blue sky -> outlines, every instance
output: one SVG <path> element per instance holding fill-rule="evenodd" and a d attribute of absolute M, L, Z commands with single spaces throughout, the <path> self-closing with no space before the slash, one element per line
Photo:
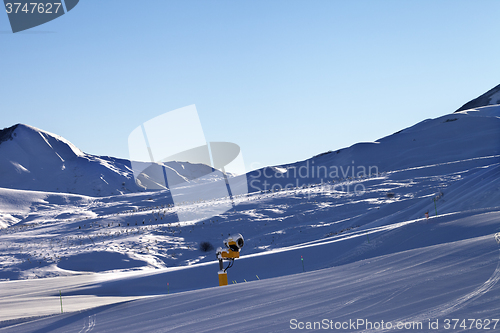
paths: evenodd
<path fill-rule="evenodd" d="M 240 145 L 248 169 L 297 161 L 325 151 L 338 149 L 363 141 L 373 141 L 423 120 L 447 114 L 500 83 L 498 32 L 500 28 L 500 1 L 182 1 L 82 0 L 71 12 L 55 20 L 24 32 L 12 34 L 6 13 L 0 16 L 0 128 L 25 123 L 63 136 L 87 153 L 128 158 L 127 138 L 133 129 L 148 120 L 169 111 L 192 104 L 196 105 L 207 141 L 229 141 Z"/>

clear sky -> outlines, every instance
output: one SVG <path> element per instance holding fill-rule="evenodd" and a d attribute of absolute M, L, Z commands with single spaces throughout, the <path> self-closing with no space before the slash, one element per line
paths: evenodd
<path fill-rule="evenodd" d="M 373 141 L 423 120 L 451 113 L 465 103 L 500 83 L 500 19 L 500 1 L 330 1 L 252 1 L 82 0 L 72 11 L 55 20 L 24 32 L 12 34 L 6 13 L 0 15 L 0 128 L 24 123 L 61 135 L 87 153 L 128 158 L 128 136 L 134 128 L 157 115 L 192 104 L 196 105 L 207 141 L 229 141 L 240 145 L 248 169 L 303 160 L 321 152 L 343 148 L 362 141 Z"/>

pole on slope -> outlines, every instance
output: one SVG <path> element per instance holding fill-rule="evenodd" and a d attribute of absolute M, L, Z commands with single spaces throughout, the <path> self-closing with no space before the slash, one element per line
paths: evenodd
<path fill-rule="evenodd" d="M 303 270 L 304 273 L 305 271 L 303 258 L 301 255 L 301 259 Z"/>
<path fill-rule="evenodd" d="M 62 297 L 61 291 L 60 289 L 60 301 L 61 309 L 61 313 L 63 313 Z"/>

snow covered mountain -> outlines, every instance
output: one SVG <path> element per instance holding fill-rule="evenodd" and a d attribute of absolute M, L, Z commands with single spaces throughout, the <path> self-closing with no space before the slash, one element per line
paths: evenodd
<path fill-rule="evenodd" d="M 324 323 L 335 325 L 363 319 L 364 325 L 348 326 L 351 332 L 391 332 L 398 323 L 423 331 L 450 332 L 445 320 L 473 318 L 498 329 L 500 286 L 500 105 L 487 105 L 427 120 L 371 143 L 362 143 L 294 163 L 260 169 L 243 176 L 248 182 L 251 194 L 171 205 L 166 190 L 125 192 L 118 181 L 113 182 L 113 173 L 129 180 L 131 172 L 121 160 L 86 155 L 61 138 L 23 125 L 2 131 L 0 138 L 1 168 L 10 175 L 35 175 L 24 186 L 62 186 L 57 177 L 45 182 L 46 170 L 66 170 L 86 161 L 99 171 L 89 175 L 89 180 L 108 172 L 104 177 L 118 195 L 103 197 L 36 190 L 15 189 L 15 183 L 2 179 L 9 187 L 0 189 L 0 332 L 85 331 L 147 332 L 151 331 L 202 332 L 237 330 L 248 332 L 277 332 Z M 240 257 L 228 272 L 230 287 L 217 287 L 218 264 L 209 245 L 221 247 L 223 238 L 235 233 L 242 233 L 246 239 Z M 204 212 L 211 218 L 195 218 L 180 222 L 176 215 L 180 212 Z M 219 206 L 231 204 L 233 208 L 221 214 L 210 214 Z M 180 180 L 190 179 L 178 167 Z M 74 178 L 74 172 L 62 173 L 60 177 Z M 366 326 L 366 321 L 379 324 L 379 328 Z M 380 327 L 382 321 L 395 325 Z M 428 327 L 437 320 L 437 329 Z"/>
<path fill-rule="evenodd" d="M 413 168 L 424 168 L 429 165 L 445 165 L 451 162 L 468 160 L 470 165 L 483 165 L 480 159 L 488 157 L 494 158 L 500 154 L 500 105 L 493 105 L 457 112 L 433 119 L 427 119 L 415 125 L 373 142 L 358 143 L 346 148 L 324 153 L 304 161 L 283 165 L 259 169 L 248 174 L 249 191 L 254 192 L 265 190 L 279 190 L 283 188 L 333 182 L 346 179 L 356 179 L 373 176 L 378 174 Z"/>
<path fill-rule="evenodd" d="M 465 104 L 456 111 L 457 112 L 485 106 L 492 105 L 500 104 L 500 84 L 498 85 L 477 98 L 470 101 Z"/>
<path fill-rule="evenodd" d="M 495 105 L 500 104 L 500 84 L 486 93 L 467 103 L 454 113 L 434 119 L 427 119 L 415 125 L 373 142 L 358 143 L 350 147 L 324 153 L 304 161 L 278 166 L 262 168 L 247 174 L 249 191 L 254 192 L 291 186 L 301 186 L 349 178 L 381 172 L 414 167 L 424 164 L 440 164 L 463 159 L 496 155 L 500 153 L 500 137 Z M 168 186 L 184 183 L 211 173 L 213 169 L 205 165 L 182 162 L 151 163 L 135 182 L 130 160 L 86 154 L 62 137 L 27 125 L 18 124 L 0 131 L 0 187 L 6 188 L 79 194 L 93 196 L 105 196 L 149 190 L 166 190 Z M 164 182 L 164 167 L 170 183 L 166 188 Z M 471 133 L 472 128 L 480 128 L 480 133 Z M 387 151 L 392 151 L 391 158 L 387 158 Z"/>
<path fill-rule="evenodd" d="M 128 161 L 114 158 L 93 156 L 85 153 L 63 138 L 27 125 L 19 124 L 0 131 L 0 187 L 17 189 L 72 193 L 96 196 L 103 196 L 137 191 L 138 188 L 133 180 Z"/>
<path fill-rule="evenodd" d="M 167 189 L 154 181 L 159 173 L 163 179 L 163 166 L 165 166 L 170 182 L 176 184 L 210 173 L 212 169 L 206 165 L 175 162 L 170 162 L 165 164 L 151 163 L 147 171 L 140 175 L 138 185 L 134 179 L 131 164 L 129 160 L 103 156 L 96 156 L 82 152 L 70 142 L 60 136 L 26 125 L 18 124 L 0 131 L 0 187 L 16 189 L 68 193 L 96 196 L 105 196 L 137 192 L 148 188 Z"/>

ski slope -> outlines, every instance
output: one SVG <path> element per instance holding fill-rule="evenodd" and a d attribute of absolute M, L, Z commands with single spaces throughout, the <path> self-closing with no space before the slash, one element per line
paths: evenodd
<path fill-rule="evenodd" d="M 24 188 L 0 187 L 0 331 L 13 332 L 145 332 L 149 331 L 204 332 L 236 329 L 247 332 L 281 332 L 326 319 L 334 324 L 360 319 L 371 322 L 422 323 L 424 332 L 430 321 L 439 320 L 438 331 L 451 331 L 444 326 L 446 318 L 493 320 L 499 317 L 500 251 L 495 236 L 500 230 L 500 105 L 464 111 L 425 121 L 373 143 L 360 144 L 292 164 L 259 169 L 245 176 L 255 186 L 249 194 L 173 205 L 168 190 L 148 192 L 132 191 L 106 196 L 90 195 L 95 188 L 92 182 L 82 185 L 81 194 Z M 217 288 L 217 264 L 214 251 L 202 252 L 200 244 L 207 241 L 217 248 L 228 235 L 239 232 L 246 238 L 242 256 L 228 272 L 230 286 Z M 178 212 L 201 212 L 209 216 L 217 205 L 236 205 L 224 214 L 178 222 Z M 383 328 L 350 327 L 343 331 L 379 331 Z M 314 166 L 328 169 L 327 177 L 312 172 Z M 307 177 L 292 173 L 301 168 L 310 172 Z M 370 172 L 360 173 L 361 167 L 377 166 Z M 186 187 L 203 186 L 187 182 Z M 270 184 L 266 189 L 260 187 L 265 181 Z"/>
<path fill-rule="evenodd" d="M 67 314 L 5 322 L 2 331 L 17 332 L 52 331 L 56 332 L 107 331 L 142 332 L 146 331 L 185 332 L 211 332 L 223 329 L 236 330 L 244 328 L 244 332 L 280 332 L 290 330 L 293 319 L 303 323 L 327 320 L 335 323 L 362 320 L 373 322 L 410 323 L 428 324 L 429 320 L 442 320 L 440 331 L 445 331 L 443 319 L 460 318 L 493 319 L 498 317 L 500 292 L 500 256 L 499 247 L 490 231 L 498 230 L 500 211 L 482 213 L 462 213 L 404 224 L 387 231 L 372 231 L 370 243 L 364 235 L 340 238 L 335 242 L 322 242 L 309 247 L 299 245 L 291 249 L 244 257 L 229 272 L 230 278 L 236 279 L 239 283 L 224 287 L 203 286 L 202 280 L 216 280 L 216 265 L 196 265 L 149 274 L 141 273 L 120 274 L 111 279 L 100 276 L 69 277 L 53 279 L 17 281 L 23 291 L 37 290 L 19 295 L 18 290 L 11 290 L 9 296 L 2 291 L 2 308 L 8 304 L 13 307 L 42 302 L 38 306 L 40 313 L 60 310 L 57 288 L 63 288 L 63 301 Z M 351 263 L 327 268 L 319 269 L 324 263 L 323 253 L 334 258 L 337 248 L 352 242 L 375 248 L 378 253 L 367 259 L 353 259 Z M 175 289 L 189 288 L 190 284 L 199 280 L 204 288 L 174 294 Z M 304 255 L 307 271 L 302 273 L 299 256 Z M 166 294 L 166 281 L 170 281 L 172 294 Z M 409 244 L 400 241 L 403 236 L 414 240 Z M 366 331 L 366 327 L 362 325 L 351 331 Z M 430 228 L 432 232 L 431 240 L 425 237 Z M 251 275 L 258 272 L 260 280 Z M 146 294 L 160 294 L 147 298 Z M 389 250 L 390 254 L 378 255 Z"/>

